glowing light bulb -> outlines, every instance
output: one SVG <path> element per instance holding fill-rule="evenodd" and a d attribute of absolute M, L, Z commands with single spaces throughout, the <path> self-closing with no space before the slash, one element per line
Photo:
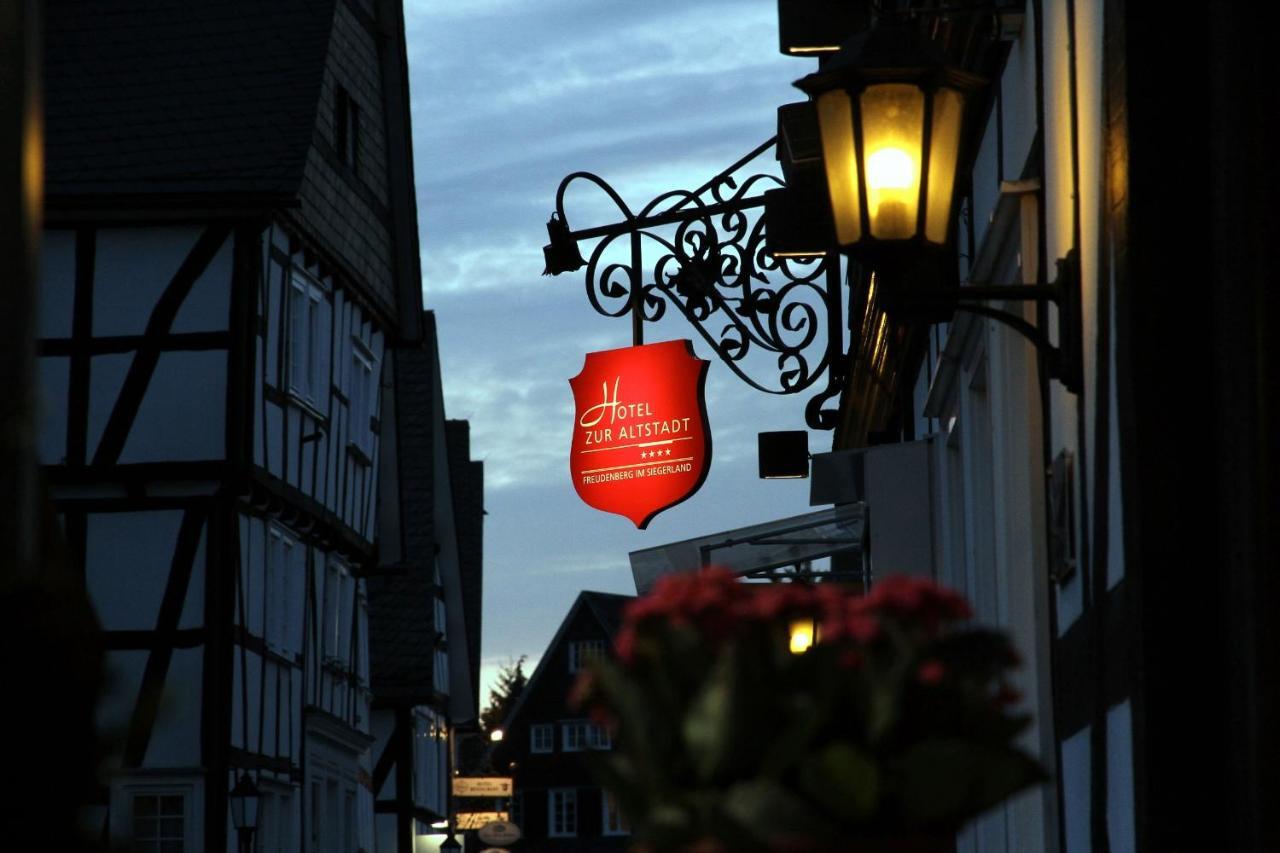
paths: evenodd
<path fill-rule="evenodd" d="M 794 654 L 802 654 L 812 646 L 815 640 L 815 626 L 813 620 L 796 620 L 789 625 L 789 651 Z"/>
<path fill-rule="evenodd" d="M 868 212 L 872 222 L 872 231 L 876 236 L 893 239 L 910 237 L 914 231 L 915 203 L 919 177 L 916 159 L 901 148 L 883 147 L 870 154 L 866 159 L 868 195 Z"/>
<path fill-rule="evenodd" d="M 916 167 L 913 158 L 903 149 L 886 147 L 872 153 L 867 159 L 867 181 L 870 188 L 887 190 L 894 189 L 910 189 L 915 182 Z"/>

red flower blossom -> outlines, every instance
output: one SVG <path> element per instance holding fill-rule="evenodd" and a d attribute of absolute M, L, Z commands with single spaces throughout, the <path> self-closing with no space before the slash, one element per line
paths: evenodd
<path fill-rule="evenodd" d="M 614 648 L 617 659 L 626 666 L 634 662 L 635 653 L 636 631 L 633 624 L 625 624 L 619 631 L 614 640 Z"/>
<path fill-rule="evenodd" d="M 837 664 L 840 668 L 847 669 L 859 669 L 863 664 L 864 660 L 862 654 L 856 650 L 852 649 L 847 649 L 842 652 L 837 660 Z"/>
<path fill-rule="evenodd" d="M 931 659 L 922 662 L 917 671 L 917 679 L 921 684 L 930 685 L 934 685 L 940 683 L 945 675 L 946 671 L 944 665 L 939 661 Z"/>
<path fill-rule="evenodd" d="M 866 598 L 867 606 L 900 619 L 921 625 L 928 634 L 935 634 L 942 624 L 972 617 L 971 608 L 963 596 L 942 587 L 930 580 L 905 576 L 889 576 L 878 582 Z"/>
<path fill-rule="evenodd" d="M 573 684 L 567 698 L 569 706 L 574 709 L 581 709 L 589 699 L 594 688 L 594 676 L 590 669 L 580 671 Z"/>

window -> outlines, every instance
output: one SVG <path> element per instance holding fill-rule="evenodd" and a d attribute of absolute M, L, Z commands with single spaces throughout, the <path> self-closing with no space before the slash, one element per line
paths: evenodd
<path fill-rule="evenodd" d="M 260 792 L 258 828 L 254 835 L 255 853 L 286 853 L 289 848 L 290 841 L 296 837 L 297 828 L 294 823 L 291 789 L 287 786 L 273 787 L 274 784 L 260 780 Z"/>
<path fill-rule="evenodd" d="M 621 811 L 615 796 L 611 792 L 602 790 L 602 835 L 625 835 L 630 833 L 630 828 Z"/>
<path fill-rule="evenodd" d="M 604 655 L 604 640 L 583 640 L 569 643 L 569 672 L 575 673 L 581 670 L 590 660 Z"/>
<path fill-rule="evenodd" d="M 132 850 L 138 853 L 183 853 L 185 841 L 186 807 L 184 794 L 147 794 L 139 793 L 132 796 Z"/>
<path fill-rule="evenodd" d="M 535 753 L 550 753 L 554 751 L 553 734 L 553 727 L 548 724 L 538 724 L 530 726 L 530 752 Z"/>
<path fill-rule="evenodd" d="M 448 733 L 446 720 L 428 709 L 419 707 L 415 712 L 415 729 L 417 740 L 414 747 L 415 761 L 413 779 L 413 791 L 415 803 L 442 814 L 447 810 L 447 794 L 448 786 L 446 777 L 447 757 L 446 752 Z"/>
<path fill-rule="evenodd" d="M 267 599 L 265 609 L 265 639 L 270 650 L 285 654 L 292 650 L 291 640 L 294 634 L 295 590 L 296 584 L 293 574 L 295 542 L 279 528 L 270 527 L 268 531 L 268 549 L 266 571 Z"/>
<path fill-rule="evenodd" d="M 572 837 L 577 835 L 577 798 L 575 789 L 551 789 L 548 793 L 548 837 Z"/>
<path fill-rule="evenodd" d="M 373 376 L 373 358 L 358 340 L 353 339 L 350 386 L 349 431 L 350 441 L 369 455 L 371 451 L 372 439 L 371 427 L 375 397 L 375 390 Z"/>
<path fill-rule="evenodd" d="M 354 616 L 352 609 L 354 601 L 354 580 L 343 565 L 331 556 L 328 561 L 323 597 L 323 655 L 326 660 L 339 662 L 345 669 L 351 665 L 350 657 L 351 621 Z"/>
<path fill-rule="evenodd" d="M 562 733 L 563 751 L 572 752 L 587 750 L 611 749 L 611 738 L 607 729 L 585 720 L 575 720 L 562 722 Z"/>
<path fill-rule="evenodd" d="M 310 844 L 307 849 L 316 853 L 347 853 L 355 849 L 355 842 L 359 832 L 356 804 L 356 783 L 351 773 L 326 765 L 320 768 L 320 773 L 311 777 L 310 792 L 311 813 L 309 818 L 310 830 Z"/>
<path fill-rule="evenodd" d="M 334 119 L 335 147 L 339 160 L 354 174 L 358 174 L 360 114 L 359 107 L 343 87 L 337 86 L 335 94 L 335 102 Z"/>
<path fill-rule="evenodd" d="M 292 274 L 289 292 L 289 326 L 287 340 L 288 385 L 290 392 L 313 406 L 319 406 L 322 396 L 324 374 L 323 363 L 328 349 L 324 346 L 321 311 L 323 293 L 317 285 L 296 271 Z"/>

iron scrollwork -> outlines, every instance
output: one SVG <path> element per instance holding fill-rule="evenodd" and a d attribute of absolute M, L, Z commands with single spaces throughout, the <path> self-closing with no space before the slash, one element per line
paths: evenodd
<path fill-rule="evenodd" d="M 739 180 L 734 174 L 775 144 L 772 138 L 695 191 L 675 190 L 661 194 L 635 213 L 609 184 L 590 172 L 574 172 L 560 182 L 551 227 L 553 245 L 548 247 L 548 272 L 555 273 L 585 267 L 586 296 L 597 313 L 614 318 L 632 314 L 636 341 L 641 341 L 643 323 L 661 321 L 670 306 L 683 316 L 731 371 L 754 389 L 771 394 L 794 394 L 813 387 L 825 373 L 828 385 L 806 406 L 806 421 L 816 429 L 833 428 L 835 413 L 821 407 L 839 392 L 842 344 L 840 260 L 838 254 L 809 258 L 776 258 L 767 252 L 763 191 L 785 185 L 779 176 L 760 173 Z M 565 193 L 575 182 L 585 182 L 603 192 L 622 215 L 620 221 L 604 226 L 570 231 L 565 211 Z M 765 378 L 746 358 L 758 349 L 776 356 L 776 373 Z M 577 242 L 598 239 L 585 261 L 578 253 Z M 557 266 L 552 256 L 573 259 Z"/>

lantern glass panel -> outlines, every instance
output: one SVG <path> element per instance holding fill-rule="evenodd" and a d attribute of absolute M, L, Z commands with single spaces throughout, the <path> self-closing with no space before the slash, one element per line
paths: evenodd
<path fill-rule="evenodd" d="M 878 239 L 909 239 L 916 234 L 919 206 L 924 105 L 924 93 L 915 85 L 894 83 L 869 86 L 861 95 L 864 167 L 867 186 L 867 206 L 871 235 Z"/>
<path fill-rule="evenodd" d="M 859 187 L 856 157 L 854 147 L 852 108 L 850 95 L 842 89 L 822 93 L 817 99 L 817 106 L 827 180 L 837 241 L 843 246 L 857 242 L 862 236 L 859 201 Z"/>
<path fill-rule="evenodd" d="M 933 95 L 933 105 L 927 195 L 927 207 L 925 236 L 931 243 L 944 244 L 948 235 L 965 97 L 955 89 L 941 88 Z"/>

